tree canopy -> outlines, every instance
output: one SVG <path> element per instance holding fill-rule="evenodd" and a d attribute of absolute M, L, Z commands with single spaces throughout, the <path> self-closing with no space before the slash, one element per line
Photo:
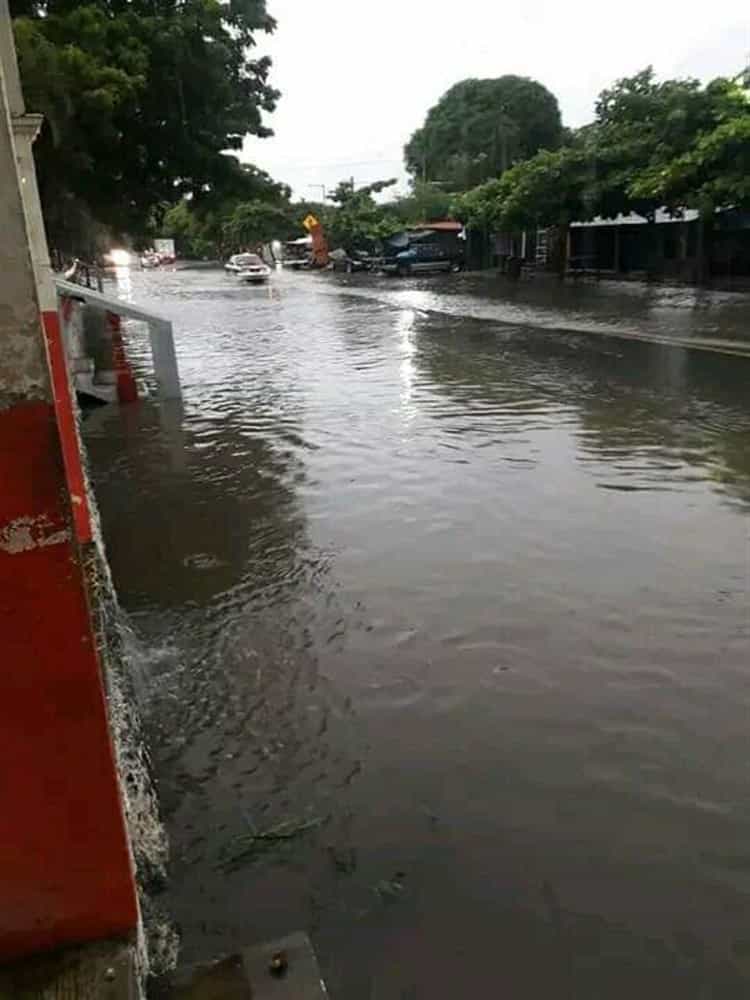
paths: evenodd
<path fill-rule="evenodd" d="M 690 207 L 711 213 L 716 207 L 750 207 L 750 105 L 743 90 L 734 82 L 720 77 L 703 87 L 696 79 L 657 81 L 650 67 L 602 92 L 597 103 L 595 121 L 572 134 L 564 147 L 553 152 L 543 151 L 507 171 L 502 177 L 482 184 L 456 201 L 455 210 L 466 223 L 512 230 L 536 226 L 566 225 L 571 221 L 636 212 L 650 219 L 661 206 L 675 213 Z"/>
<path fill-rule="evenodd" d="M 217 205 L 213 199 L 184 199 L 166 211 L 157 234 L 175 238 L 178 253 L 191 257 L 210 257 L 223 256 L 277 238 L 282 240 L 302 235 L 304 218 L 310 213 L 320 220 L 331 248 L 342 248 L 348 251 L 370 247 L 396 232 L 409 222 L 416 222 L 418 213 L 410 207 L 399 212 L 400 200 L 381 204 L 374 197 L 395 184 L 395 180 L 384 180 L 358 187 L 350 180 L 342 181 L 331 194 L 329 203 L 290 202 L 288 188 L 275 183 L 261 171 L 251 169 L 256 190 L 250 198 L 227 198 Z"/>
<path fill-rule="evenodd" d="M 468 79 L 455 84 L 429 111 L 422 127 L 415 131 L 405 148 L 406 166 L 411 175 L 423 181 L 442 181 L 455 191 L 465 190 L 501 173 L 517 161 L 529 158 L 542 149 L 556 149 L 560 144 L 563 136 L 560 112 L 556 98 L 541 83 L 526 77 L 506 75 L 496 79 Z"/>
<path fill-rule="evenodd" d="M 274 182 L 269 175 L 250 165 L 230 160 L 234 174 L 218 193 L 195 198 L 183 198 L 177 204 L 167 208 L 160 220 L 154 223 L 151 234 L 174 238 L 177 251 L 180 255 L 192 258 L 212 258 L 225 256 L 246 247 L 278 237 L 283 238 L 296 234 L 300 228 L 303 215 L 289 203 L 290 190 L 284 185 Z"/>
<path fill-rule="evenodd" d="M 389 203 L 387 207 L 392 216 L 405 225 L 428 222 L 445 219 L 449 214 L 453 200 L 453 196 L 443 188 L 441 184 L 413 180 L 410 193 Z"/>
<path fill-rule="evenodd" d="M 266 243 L 276 238 L 287 238 L 295 228 L 291 206 L 271 204 L 265 201 L 257 200 L 237 204 L 224 225 L 224 233 L 227 242 L 234 250 L 260 243 Z"/>
<path fill-rule="evenodd" d="M 747 116 L 748 106 L 740 88 L 729 79 L 719 78 L 704 86 L 694 78 L 656 81 L 652 68 L 648 67 L 634 76 L 620 80 L 612 87 L 604 90 L 597 101 L 595 121 L 581 133 L 589 167 L 589 202 L 595 214 L 608 217 L 633 211 L 650 218 L 660 206 L 676 210 L 694 206 L 694 198 L 687 186 L 671 191 L 664 185 L 653 183 L 656 177 L 666 177 L 671 171 L 671 165 L 688 155 L 723 122 Z"/>
<path fill-rule="evenodd" d="M 641 110 L 647 117 L 640 144 L 641 155 L 637 160 L 632 149 L 627 157 L 620 197 L 636 210 L 664 206 L 675 213 L 685 208 L 695 208 L 708 218 L 718 208 L 750 206 L 750 185 L 747 180 L 750 161 L 750 106 L 746 92 L 733 80 L 719 77 L 703 87 L 695 80 L 655 82 L 650 70 L 633 79 L 642 86 L 635 88 L 632 81 L 622 81 L 614 105 L 619 114 L 613 115 L 609 105 L 598 111 L 608 135 L 613 135 L 619 126 L 629 136 L 638 131 L 637 116 Z"/>
<path fill-rule="evenodd" d="M 247 180 L 226 150 L 239 149 L 246 134 L 269 135 L 261 114 L 274 108 L 279 93 L 268 84 L 270 60 L 251 57 L 258 33 L 271 32 L 275 25 L 262 0 L 127 0 L 46 0 L 11 0 L 19 63 L 28 110 L 45 114 L 45 125 L 36 147 L 37 166 L 46 219 L 52 240 L 65 239 L 71 206 L 78 206 L 102 223 L 119 230 L 143 231 L 152 213 L 188 194 L 198 199 L 226 187 L 241 187 Z"/>
<path fill-rule="evenodd" d="M 585 179 L 585 159 L 582 150 L 564 148 L 556 151 L 542 151 L 532 158 L 511 168 L 499 178 L 488 182 L 468 193 L 457 203 L 457 214 L 470 224 L 507 231 L 513 231 L 545 225 L 565 225 L 587 214 L 584 197 Z"/>
<path fill-rule="evenodd" d="M 329 197 L 335 208 L 328 212 L 325 221 L 329 243 L 333 247 L 340 247 L 349 250 L 368 245 L 392 234 L 401 228 L 400 222 L 388 211 L 387 206 L 378 205 L 373 196 L 397 183 L 395 178 L 377 182 L 357 188 L 353 181 L 342 181 Z"/>
<path fill-rule="evenodd" d="M 655 164 L 640 173 L 633 183 L 633 190 L 636 196 L 669 205 L 695 208 L 705 217 L 710 216 L 718 207 L 750 209 L 750 114 L 747 110 L 720 123 L 711 131 L 703 134 L 689 151 L 663 164 Z"/>

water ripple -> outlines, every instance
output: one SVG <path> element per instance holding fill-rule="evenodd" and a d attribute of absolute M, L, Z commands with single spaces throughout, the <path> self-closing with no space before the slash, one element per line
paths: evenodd
<path fill-rule="evenodd" d="M 392 983 L 381 995 L 445 996 L 445 982 L 480 995 L 497 995 L 497 940 L 502 938 L 510 993 L 523 982 L 526 996 L 609 996 L 618 982 L 629 995 L 690 997 L 746 995 L 747 889 L 730 869 L 750 835 L 747 768 L 750 440 L 746 358 L 684 348 L 685 343 L 742 350 L 748 307 L 742 297 L 630 286 L 505 285 L 485 276 L 398 282 L 277 274 L 268 290 L 242 288 L 219 272 L 134 274 L 131 295 L 173 317 L 185 399 L 181 415 L 155 400 L 86 418 L 85 433 L 112 568 L 122 601 L 157 655 L 143 663 L 142 682 L 175 861 L 169 901 L 183 928 L 185 959 L 199 959 L 302 926 L 313 928 L 326 969 L 347 996 L 374 996 L 369 979 Z M 248 833 L 296 820 L 305 833 L 277 852 L 242 854 L 230 879 L 221 862 Z M 153 384 L 149 351 L 137 326 L 128 326 L 125 339 L 139 378 Z M 374 889 L 398 873 L 404 890 L 387 912 Z M 474 958 L 451 967 L 457 925 Z"/>

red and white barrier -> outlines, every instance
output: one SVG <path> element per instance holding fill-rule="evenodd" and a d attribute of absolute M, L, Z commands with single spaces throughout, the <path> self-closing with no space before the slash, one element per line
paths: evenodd
<path fill-rule="evenodd" d="M 6 0 L 0 2 L 0 302 L 0 602 L 0 961 L 79 942 L 129 935 L 137 926 L 138 912 L 131 860 L 111 742 L 91 602 L 97 599 L 88 586 L 84 561 L 92 554 L 92 523 L 55 292 L 51 280 L 31 158 L 31 127 L 23 109 L 9 54 L 12 44 Z"/>
<path fill-rule="evenodd" d="M 123 341 L 121 330 L 121 317 L 116 313 L 108 311 L 106 315 L 106 322 L 112 346 L 112 355 L 114 371 L 116 376 L 117 396 L 120 403 L 130 403 L 138 400 L 138 389 L 132 368 L 128 360 Z"/>

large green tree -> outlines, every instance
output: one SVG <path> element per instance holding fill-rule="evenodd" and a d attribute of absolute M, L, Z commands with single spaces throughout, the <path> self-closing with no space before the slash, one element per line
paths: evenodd
<path fill-rule="evenodd" d="M 705 86 L 694 78 L 657 81 L 651 66 L 636 75 L 622 79 L 602 92 L 597 102 L 594 122 L 581 132 L 581 141 L 585 148 L 589 167 L 588 200 L 598 214 L 607 218 L 634 211 L 651 220 L 659 207 L 678 209 L 686 204 L 675 189 L 674 195 L 656 185 L 643 183 L 644 175 L 653 178 L 692 150 L 701 137 L 713 131 L 721 122 L 746 112 L 747 106 L 737 85 L 728 79 L 718 78 Z"/>
<path fill-rule="evenodd" d="M 275 28 L 262 0 L 119 0 L 11 0 L 22 81 L 29 110 L 43 112 L 46 123 L 36 149 L 41 192 L 51 240 L 64 242 L 70 235 L 66 213 L 81 207 L 93 218 L 121 231 L 142 232 L 156 207 L 174 202 L 188 193 L 197 198 L 243 180 L 235 164 L 223 151 L 240 148 L 245 134 L 267 135 L 261 113 L 273 110 L 278 94 L 268 83 L 269 59 L 251 57 L 257 35 Z"/>
<path fill-rule="evenodd" d="M 686 208 L 698 210 L 698 281 L 708 278 L 710 249 L 719 209 L 734 209 L 747 211 L 750 207 L 750 106 L 745 92 L 732 81 L 716 80 L 706 88 L 706 96 L 711 98 L 711 113 L 707 114 L 692 142 L 676 148 L 664 147 L 631 179 L 628 193 L 638 202 L 665 206 L 676 215 Z"/>
<path fill-rule="evenodd" d="M 647 219 L 656 253 L 655 215 L 662 206 L 677 215 L 685 208 L 698 208 L 706 226 L 710 226 L 717 208 L 750 207 L 750 104 L 738 83 L 721 77 L 704 86 L 694 79 L 657 81 L 650 67 L 632 77 L 620 80 L 599 95 L 594 122 L 567 136 L 567 144 L 557 151 L 543 151 L 460 197 L 455 206 L 457 214 L 474 228 L 517 231 L 525 228 L 556 227 L 563 248 L 569 222 L 636 212 Z M 560 252 L 557 260 L 564 267 L 564 254 Z"/>
<path fill-rule="evenodd" d="M 406 165 L 412 176 L 423 181 L 442 181 L 453 190 L 465 190 L 501 173 L 517 161 L 528 158 L 541 149 L 555 149 L 560 145 L 563 132 L 557 99 L 541 84 L 529 78 L 507 75 L 496 79 L 468 79 L 454 85 L 429 111 L 423 126 L 414 133 L 405 148 Z"/>
<path fill-rule="evenodd" d="M 706 217 L 721 208 L 750 209 L 750 105 L 745 104 L 738 113 L 722 121 L 713 129 L 700 135 L 690 150 L 663 163 L 655 163 L 639 173 L 632 186 L 635 196 L 654 200 L 670 206 L 695 208 Z"/>

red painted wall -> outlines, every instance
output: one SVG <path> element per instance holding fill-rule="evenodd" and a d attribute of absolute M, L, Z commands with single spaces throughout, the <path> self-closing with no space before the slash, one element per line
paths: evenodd
<path fill-rule="evenodd" d="M 30 141 L 39 121 L 25 119 L 6 3 L 0 15 L 0 396 L 0 961 L 79 942 L 126 935 L 135 929 L 138 915 L 134 882 L 81 555 L 94 545 L 74 413 L 67 373 L 31 157 Z"/>
<path fill-rule="evenodd" d="M 0 960 L 62 945 L 129 933 L 137 924 L 137 904 L 100 673 L 76 541 L 71 532 L 69 479 L 80 477 L 76 487 L 84 487 L 69 392 L 55 361 L 54 329 L 49 357 L 56 403 L 23 402 L 0 412 L 0 749 Z M 91 537 L 87 507 L 79 502 L 72 505 L 78 537 Z"/>

